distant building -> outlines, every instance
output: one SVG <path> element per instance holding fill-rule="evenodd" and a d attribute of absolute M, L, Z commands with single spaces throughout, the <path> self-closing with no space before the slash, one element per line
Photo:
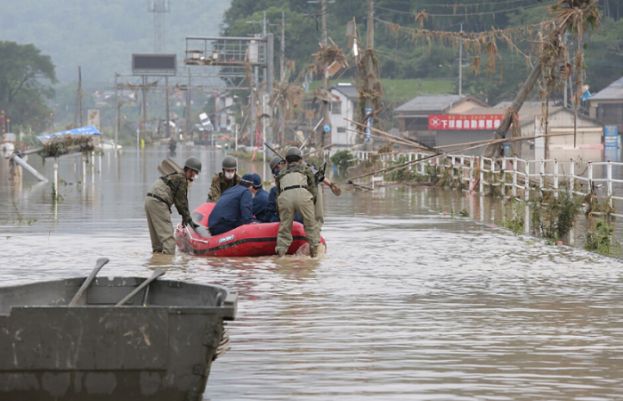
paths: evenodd
<path fill-rule="evenodd" d="M 396 108 L 395 113 L 401 135 L 417 141 L 425 145 L 433 147 L 464 143 L 479 140 L 492 138 L 494 129 L 493 120 L 467 113 L 474 108 L 482 108 L 488 106 L 483 101 L 470 96 L 448 95 L 429 95 L 425 96 L 418 96 Z M 476 125 L 472 128 L 472 120 Z M 481 120 L 484 125 L 479 126 Z M 491 121 L 487 127 L 487 121 Z"/>
<path fill-rule="evenodd" d="M 349 121 L 355 121 L 356 115 L 356 108 L 358 100 L 358 92 L 356 87 L 349 83 L 341 83 L 330 88 L 330 92 L 333 98 L 330 108 L 331 130 L 331 142 L 332 146 L 331 153 L 338 151 L 342 148 L 350 148 L 359 143 L 363 142 L 362 138 L 358 138 L 357 129 L 356 125 Z"/>
<path fill-rule="evenodd" d="M 589 113 L 590 117 L 605 125 L 616 125 L 619 133 L 623 131 L 623 76 L 594 95 L 588 100 L 589 104 Z"/>
<path fill-rule="evenodd" d="M 529 160 L 543 160 L 547 159 L 568 160 L 572 158 L 587 161 L 602 161 L 603 149 L 603 127 L 601 123 L 592 119 L 578 115 L 576 127 L 574 131 L 574 114 L 572 110 L 550 104 L 548 108 L 548 115 L 547 134 L 553 136 L 532 139 L 519 142 L 513 146 L 513 154 L 521 158 Z M 521 128 L 521 135 L 524 137 L 545 135 L 545 127 L 540 123 L 543 115 L 542 101 L 526 101 L 518 112 L 519 123 Z M 511 105 L 510 101 L 500 102 L 494 107 L 503 113 Z"/>

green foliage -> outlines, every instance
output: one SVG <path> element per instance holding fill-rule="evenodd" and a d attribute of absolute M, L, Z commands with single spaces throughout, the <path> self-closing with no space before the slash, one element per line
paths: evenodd
<path fill-rule="evenodd" d="M 375 17 L 411 28 L 417 27 L 414 17 L 417 12 L 424 10 L 430 15 L 424 21 L 424 29 L 445 31 L 458 31 L 460 21 L 465 32 L 482 32 L 494 27 L 499 29 L 537 23 L 551 17 L 547 10 L 551 2 L 534 3 L 527 6 L 506 5 L 478 0 L 456 0 L 451 7 L 433 0 L 410 2 L 402 0 L 375 0 Z M 441 91 L 416 88 L 405 89 L 384 87 L 386 95 L 385 101 L 391 106 L 394 99 L 406 100 L 419 94 L 456 92 L 458 70 L 458 49 L 445 43 L 432 42 L 420 44 L 393 34 L 381 23 L 377 23 L 375 33 L 375 49 L 379 58 L 381 77 L 395 79 L 441 79 L 453 83 L 453 87 L 444 87 Z M 247 34 L 261 32 L 260 23 L 265 9 L 270 23 L 279 25 L 282 10 L 286 11 L 286 53 L 288 58 L 296 61 L 297 73 L 311 63 L 311 55 L 317 50 L 321 34 L 320 30 L 319 5 L 295 0 L 233 0 L 226 14 L 226 34 Z M 472 61 L 472 54 L 464 51 L 463 84 L 463 93 L 477 96 L 493 104 L 513 97 L 528 75 L 528 69 L 524 55 L 508 47 L 505 43 L 498 43 L 495 73 L 483 71 L 475 75 L 468 66 Z M 586 43 L 587 82 L 593 91 L 599 90 L 619 77 L 623 62 L 620 39 L 623 35 L 623 20 L 606 22 Z M 367 9 L 365 3 L 353 0 L 340 0 L 328 5 L 328 25 L 329 35 L 346 53 L 350 52 L 345 35 L 345 24 L 355 18 L 359 35 L 361 47 L 365 46 L 366 17 Z M 535 56 L 535 43 L 525 41 L 517 44 L 524 54 Z M 611 3 L 601 5 L 606 8 L 606 14 L 618 18 L 623 11 L 623 7 L 615 6 Z M 354 80 L 354 69 L 342 72 L 341 80 Z M 279 26 L 269 26 L 269 30 L 279 39 Z M 452 17 L 463 13 L 471 14 L 464 18 Z M 292 40 L 288 38 L 306 38 Z"/>
<path fill-rule="evenodd" d="M 414 165 L 412 170 L 410 170 L 409 167 L 400 168 L 390 171 L 385 174 L 385 179 L 389 181 L 401 182 L 412 181 L 417 179 L 417 173 Z M 401 156 L 396 160 L 391 162 L 388 167 L 403 165 L 408 161 L 405 156 Z"/>
<path fill-rule="evenodd" d="M 45 99 L 51 97 L 53 93 L 52 89 L 49 85 L 56 82 L 55 69 L 49 56 L 42 54 L 33 44 L 23 45 L 12 42 L 0 41 L 0 110 L 4 110 L 10 119 L 13 130 L 26 127 L 31 127 L 35 129 L 43 129 L 50 120 L 50 111 L 45 103 Z"/>
<path fill-rule="evenodd" d="M 548 196 L 538 201 L 533 209 L 533 223 L 543 237 L 549 240 L 555 241 L 564 239 L 570 231 L 575 221 L 575 218 L 579 211 L 582 201 L 580 198 L 576 198 L 566 192 L 560 192 L 558 198 Z"/>
<path fill-rule="evenodd" d="M 592 35 L 586 46 L 586 53 L 585 57 L 587 68 L 587 81 L 593 93 L 605 87 L 620 76 L 623 68 L 623 42 L 620 40 L 623 36 L 623 19 L 616 21 L 609 19 L 605 19 L 602 23 L 601 28 Z"/>
<path fill-rule="evenodd" d="M 336 152 L 334 155 L 332 155 L 330 159 L 332 164 L 337 167 L 338 174 L 340 177 L 344 177 L 349 166 L 351 166 L 353 162 L 354 158 L 350 152 L 346 150 Z"/>
<path fill-rule="evenodd" d="M 515 200 L 511 200 L 512 203 L 511 214 L 510 218 L 504 217 L 502 224 L 504 227 L 512 231 L 516 235 L 522 234 L 524 230 L 524 222 L 525 204 L 523 201 Z"/>
<path fill-rule="evenodd" d="M 616 255 L 621 253 L 621 246 L 614 238 L 614 227 L 608 223 L 608 218 L 598 218 L 591 226 L 586 236 L 585 247 L 586 250 L 593 251 L 604 255 L 611 256 Z"/>

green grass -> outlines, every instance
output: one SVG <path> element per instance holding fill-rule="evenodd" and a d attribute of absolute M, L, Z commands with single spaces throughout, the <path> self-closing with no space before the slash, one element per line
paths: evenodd
<path fill-rule="evenodd" d="M 454 90 L 453 86 L 454 82 L 450 79 L 381 79 L 384 92 L 385 101 L 391 103 L 402 103 L 407 101 L 416 96 L 422 95 L 441 94 L 451 94 Z"/>

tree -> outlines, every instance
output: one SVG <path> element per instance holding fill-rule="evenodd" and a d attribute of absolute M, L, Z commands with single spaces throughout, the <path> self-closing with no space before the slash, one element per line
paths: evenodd
<path fill-rule="evenodd" d="M 12 42 L 0 41 L 0 109 L 4 110 L 11 120 L 11 126 L 24 128 L 30 127 L 36 130 L 43 130 L 50 120 L 51 112 L 46 103 L 46 99 L 51 98 L 54 93 L 50 84 L 56 83 L 55 68 L 49 56 L 43 54 L 32 44 L 22 45 Z"/>

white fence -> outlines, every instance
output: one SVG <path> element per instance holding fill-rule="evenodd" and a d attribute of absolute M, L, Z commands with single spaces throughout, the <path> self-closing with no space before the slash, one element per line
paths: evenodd
<path fill-rule="evenodd" d="M 550 192 L 557 197 L 560 191 L 567 191 L 579 196 L 585 196 L 592 193 L 600 199 L 604 199 L 618 212 L 623 212 L 623 162 L 591 162 L 547 160 L 525 160 L 514 157 L 490 158 L 480 156 L 460 155 L 442 155 L 432 158 L 426 153 L 383 153 L 356 151 L 353 156 L 359 161 L 380 160 L 383 169 L 399 162 L 412 162 L 404 168 L 423 176 L 427 174 L 428 166 L 443 167 L 451 179 L 461 183 L 464 190 L 485 193 L 498 190 L 498 193 L 528 200 L 532 191 Z M 369 177 L 372 186 L 379 181 L 380 173 Z M 430 157 L 420 163 L 416 160 Z M 618 216 L 623 216 L 619 213 L 613 213 Z"/>

